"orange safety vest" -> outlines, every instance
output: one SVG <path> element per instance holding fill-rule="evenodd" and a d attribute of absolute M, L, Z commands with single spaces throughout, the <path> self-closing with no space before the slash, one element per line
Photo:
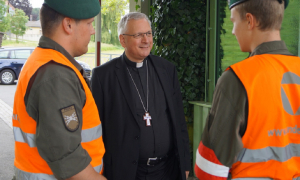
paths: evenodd
<path fill-rule="evenodd" d="M 88 153 L 92 159 L 91 164 L 99 174 L 102 170 L 102 160 L 105 150 L 102 138 L 102 128 L 96 105 L 94 99 L 90 90 L 81 74 L 75 66 L 63 55 L 57 51 L 50 49 L 43 49 L 38 47 L 33 52 L 24 65 L 20 75 L 15 95 L 13 113 L 13 128 L 15 140 L 15 159 L 14 161 L 16 176 L 21 179 L 45 179 L 49 180 L 56 179 L 47 163 L 39 154 L 36 145 L 35 139 L 37 122 L 29 116 L 26 110 L 24 99 L 29 82 L 31 78 L 39 68 L 50 61 L 54 61 L 60 64 L 70 67 L 77 75 L 80 80 L 86 95 L 86 103 L 82 110 L 83 118 L 81 135 L 82 139 L 81 145 Z"/>
<path fill-rule="evenodd" d="M 231 169 L 232 179 L 239 180 L 255 178 L 262 180 L 272 179 L 277 180 L 285 180 L 300 179 L 300 58 L 295 56 L 277 55 L 263 54 L 265 55 L 257 55 L 235 64 L 230 67 L 240 79 L 246 90 L 248 99 L 248 116 L 247 129 L 242 139 L 244 146 L 238 157 L 236 162 Z"/>

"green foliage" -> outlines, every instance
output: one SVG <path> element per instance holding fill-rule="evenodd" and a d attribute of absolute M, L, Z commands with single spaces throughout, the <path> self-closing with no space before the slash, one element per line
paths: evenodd
<path fill-rule="evenodd" d="M 26 15 L 29 20 L 30 15 L 32 11 L 32 6 L 30 2 L 30 0 L 8 0 L 9 3 L 14 6 L 14 8 L 22 9 Z"/>
<path fill-rule="evenodd" d="M 227 0 L 221 0 L 219 3 L 219 23 L 220 27 L 219 30 L 219 34 L 220 36 L 226 33 L 226 31 L 223 27 L 224 22 L 225 24 L 226 13 L 226 9 L 228 9 L 228 5 Z M 219 38 L 220 42 L 216 45 L 219 45 L 219 51 L 217 55 L 217 75 L 219 75 L 220 76 L 224 70 L 222 68 L 222 60 L 224 56 L 224 50 L 222 45 L 222 40 L 223 39 Z"/>
<path fill-rule="evenodd" d="M 225 70 L 229 66 L 233 64 L 243 60 L 249 56 L 249 53 L 245 52 L 241 52 L 238 42 L 235 36 L 231 33 L 233 28 L 233 24 L 230 20 L 230 11 L 227 5 L 227 0 L 221 0 L 224 9 L 219 12 L 224 15 L 220 17 L 224 23 L 221 24 L 221 29 L 225 29 L 223 32 L 219 32 L 221 35 L 221 46 L 224 50 L 224 54 L 223 58 L 218 59 L 222 64 L 222 70 Z M 300 7 L 300 0 L 290 0 L 289 4 L 285 12 L 281 30 L 281 36 L 282 40 L 286 43 L 288 50 L 295 55 L 300 55 L 298 54 L 299 34 L 299 29 L 300 21 L 299 17 L 300 15 L 299 11 Z M 225 17 L 224 14 L 225 12 Z"/>
<path fill-rule="evenodd" d="M 0 32 L 5 32 L 9 29 L 10 25 L 10 17 L 9 13 L 7 16 L 6 13 L 8 9 L 8 6 L 6 5 L 4 0 L 0 0 L 0 21 L 1 19 L 0 26 Z"/>
<path fill-rule="evenodd" d="M 22 40 L 18 42 L 17 42 L 14 40 L 9 40 L 7 39 L 2 41 L 2 46 L 5 47 L 37 47 L 38 45 L 38 41 L 22 41 Z"/>
<path fill-rule="evenodd" d="M 40 16 L 40 8 L 33 8 L 31 13 L 32 17 L 32 20 L 35 21 L 39 20 L 40 18 L 39 14 Z"/>
<path fill-rule="evenodd" d="M 103 2 L 102 0 L 101 13 L 101 38 L 103 43 L 118 45 L 119 45 L 117 27 L 119 20 L 120 22 L 121 16 L 125 14 L 125 10 L 128 6 L 129 0 L 104 0 Z"/>
<path fill-rule="evenodd" d="M 181 88 L 181 92 L 183 96 L 184 111 L 186 116 L 188 117 L 188 122 L 192 122 L 192 107 L 187 101 L 198 101 L 204 99 L 205 87 L 205 59 L 206 37 L 206 0 L 156 0 L 152 7 L 151 19 L 153 24 L 154 36 L 154 54 L 158 55 L 172 62 L 177 68 L 178 76 Z"/>
<path fill-rule="evenodd" d="M 106 15 L 111 12 L 113 12 L 115 14 L 115 18 L 110 20 L 114 21 L 116 23 L 120 22 L 121 16 L 125 14 L 125 10 L 129 3 L 129 0 L 102 0 L 101 11 L 101 15 Z"/>
<path fill-rule="evenodd" d="M 28 18 L 23 10 L 19 9 L 16 8 L 15 11 L 14 15 L 12 15 L 11 22 L 11 32 L 16 35 L 16 40 L 18 43 L 18 36 L 21 36 L 25 34 L 26 28 L 25 24 L 27 23 L 28 19 Z"/>
<path fill-rule="evenodd" d="M 222 18 L 224 22 L 225 23 L 221 24 L 221 28 L 225 30 L 223 32 L 220 37 L 221 44 L 220 42 L 220 44 L 224 51 L 223 57 L 220 57 L 218 60 L 219 63 L 221 63 L 222 70 L 223 72 L 226 68 L 235 63 L 243 60 L 249 56 L 249 53 L 241 51 L 237 40 L 235 36 L 231 33 L 233 28 L 233 24 L 230 19 L 231 13 L 227 5 L 226 6 L 221 12 L 225 14 Z M 220 76 L 222 72 L 219 72 L 218 76 Z M 228 1 L 226 0 L 221 0 L 224 1 Z"/>
<path fill-rule="evenodd" d="M 300 20 L 300 11 L 299 13 L 300 5 L 300 1 L 298 0 L 292 0 L 294 1 L 290 1 L 288 6 L 285 11 L 281 31 L 281 37 L 283 41 L 285 41 L 286 44 L 288 49 L 291 53 L 295 55 L 299 55 L 298 49 L 299 43 L 299 36 L 300 30 L 299 32 Z"/>

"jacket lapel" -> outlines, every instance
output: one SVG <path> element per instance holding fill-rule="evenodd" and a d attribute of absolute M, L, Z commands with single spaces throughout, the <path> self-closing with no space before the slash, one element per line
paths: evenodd
<path fill-rule="evenodd" d="M 115 72 L 122 91 L 129 107 L 131 111 L 133 116 L 138 123 L 136 112 L 135 109 L 135 104 L 133 98 L 132 92 L 130 88 L 130 78 L 126 66 L 127 68 L 127 66 L 124 59 L 124 55 L 122 55 L 120 59 L 117 62 L 115 68 Z"/>
<path fill-rule="evenodd" d="M 155 70 L 156 70 L 158 76 L 160 81 L 163 88 L 166 99 L 169 109 L 171 117 L 173 124 L 175 123 L 174 104 L 173 106 L 172 97 L 173 93 L 174 95 L 174 90 L 172 87 L 173 79 L 168 78 L 168 76 L 166 70 L 163 66 L 159 59 L 157 59 L 154 57 L 150 55 L 151 56 L 148 56 L 152 62 Z"/>

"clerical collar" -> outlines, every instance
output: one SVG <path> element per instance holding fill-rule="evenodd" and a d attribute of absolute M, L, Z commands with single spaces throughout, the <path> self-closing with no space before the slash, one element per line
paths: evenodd
<path fill-rule="evenodd" d="M 139 68 L 143 67 L 143 62 L 139 63 L 134 62 L 129 60 L 125 54 L 124 52 L 124 55 L 125 59 L 124 57 L 126 64 L 132 67 Z"/>

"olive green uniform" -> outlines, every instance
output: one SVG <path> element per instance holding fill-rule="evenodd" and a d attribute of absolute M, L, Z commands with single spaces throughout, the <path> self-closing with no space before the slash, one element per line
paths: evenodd
<path fill-rule="evenodd" d="M 82 110 L 85 104 L 86 98 L 85 92 L 78 77 L 74 71 L 70 68 L 52 61 L 51 61 L 40 68 L 30 80 L 24 100 L 25 100 L 26 110 L 31 117 L 37 122 L 36 135 L 36 144 L 38 151 L 41 156 L 47 163 L 56 176 L 63 177 L 70 177 L 80 172 L 90 164 L 91 158 L 87 152 L 82 148 L 81 143 Z M 85 76 L 83 69 L 69 53 L 61 46 L 49 38 L 42 36 L 39 42 L 39 47 L 49 49 L 53 49 L 61 53 Z M 80 125 L 76 131 L 72 132 L 65 127 L 64 121 L 60 109 L 67 107 L 74 104 Z"/>
<path fill-rule="evenodd" d="M 214 98 L 212 103 L 212 107 L 208 116 L 206 126 L 203 133 L 202 140 L 203 144 L 214 151 L 222 165 L 229 167 L 235 162 L 235 159 L 243 147 L 242 138 L 247 128 L 248 108 L 247 94 L 243 85 L 231 69 L 224 72 L 218 81 L 214 93 Z M 287 49 L 285 43 L 282 41 L 265 42 L 259 46 L 249 55 L 251 56 L 263 54 L 273 54 L 292 55 Z"/>

